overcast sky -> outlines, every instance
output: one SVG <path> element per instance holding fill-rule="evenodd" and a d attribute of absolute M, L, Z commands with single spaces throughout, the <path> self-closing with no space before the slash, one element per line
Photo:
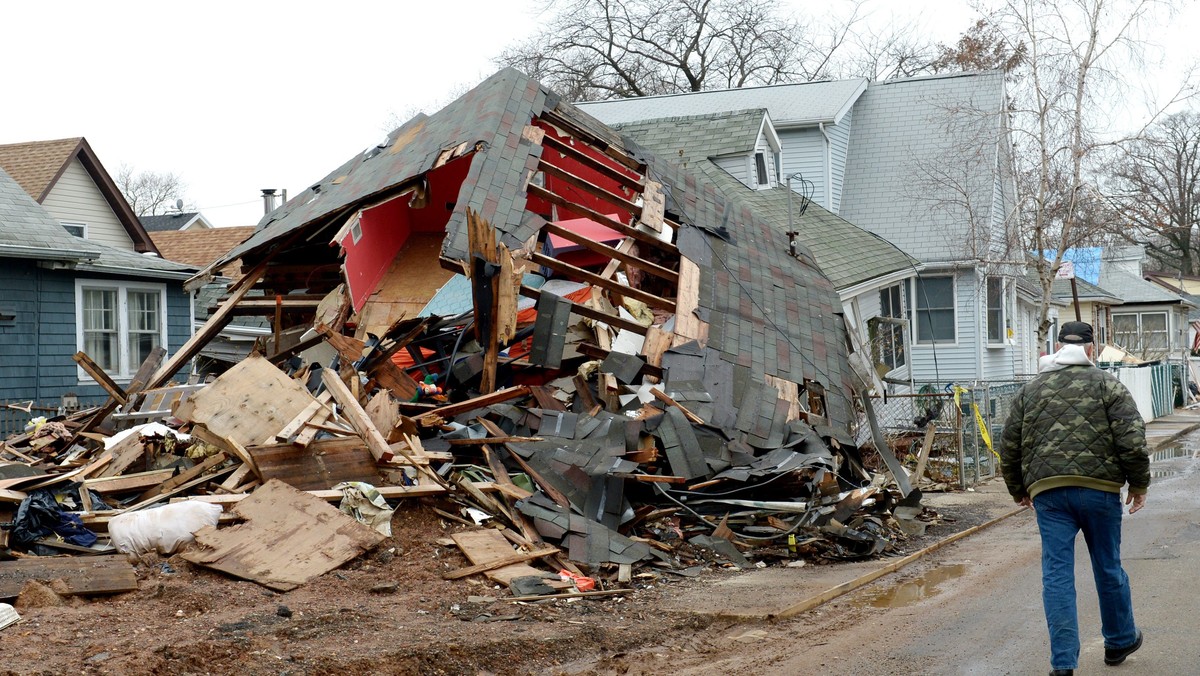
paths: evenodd
<path fill-rule="evenodd" d="M 112 175 L 124 164 L 137 169 L 177 173 L 188 183 L 187 197 L 217 226 L 252 225 L 262 216 L 260 188 L 286 188 L 292 195 L 319 180 L 354 154 L 382 139 L 389 123 L 419 109 L 429 112 L 495 71 L 492 58 L 508 44 L 534 32 L 539 21 L 537 0 L 491 0 L 291 2 L 214 0 L 202 3 L 113 0 L 105 2 L 5 2 L 0 27 L 0 62 L 8 65 L 0 106 L 0 143 L 85 136 Z M 910 20 L 936 41 L 953 42 L 974 17 L 964 0 L 872 0 L 875 21 Z M 827 3 L 786 0 L 784 6 L 825 8 Z M 1179 21 L 1163 34 L 1198 24 L 1194 21 Z M 1193 50 L 1194 38 L 1178 48 L 1176 52 Z M 1189 16 L 1200 19 L 1195 2 L 1190 2 Z"/>

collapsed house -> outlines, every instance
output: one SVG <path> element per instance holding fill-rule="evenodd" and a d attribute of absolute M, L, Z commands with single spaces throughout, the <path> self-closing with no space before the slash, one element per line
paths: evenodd
<path fill-rule="evenodd" d="M 147 361 L 133 387 L 115 390 L 109 407 L 62 422 L 56 437 L 35 449 L 36 431 L 5 447 L 40 465 L 40 479 L 0 483 L 0 500 L 21 498 L 22 481 L 46 487 L 71 470 L 85 502 L 92 474 L 121 478 L 128 457 L 149 458 L 144 442 L 102 452 L 80 448 L 113 417 L 167 418 L 202 442 L 194 462 L 132 495 L 114 491 L 117 512 L 138 509 L 189 491 L 194 500 L 230 506 L 238 527 L 201 529 L 189 560 L 284 590 L 303 582 L 321 566 L 283 577 L 281 548 L 303 523 L 271 513 L 316 514 L 354 482 L 369 482 L 366 500 L 443 494 L 467 509 L 448 518 L 496 522 L 504 527 L 454 535 L 476 571 L 527 591 L 534 558 L 577 574 L 612 572 L 625 583 L 632 564 L 681 567 L 680 548 L 701 547 L 742 565 L 748 556 L 843 558 L 879 554 L 900 534 L 886 480 L 865 467 L 851 432 L 856 374 L 852 373 L 838 294 L 806 248 L 711 181 L 622 137 L 516 70 L 505 69 L 432 116 L 419 115 L 265 217 L 252 236 L 190 282 L 199 286 L 224 264 L 240 259 L 243 275 L 193 338 L 161 365 Z M 232 317 L 267 317 L 273 331 L 255 353 L 212 382 L 181 392 L 169 382 Z M 367 526 L 342 541 L 303 538 L 306 547 L 332 546 L 325 571 L 377 542 Z M 905 472 L 884 452 L 902 497 L 911 494 Z M 175 404 L 145 404 L 166 390 Z M 85 508 L 84 525 L 102 521 Z"/>

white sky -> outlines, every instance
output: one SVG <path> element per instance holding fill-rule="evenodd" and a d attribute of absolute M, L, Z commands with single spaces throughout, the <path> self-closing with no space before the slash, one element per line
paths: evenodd
<path fill-rule="evenodd" d="M 112 175 L 125 163 L 137 170 L 173 171 L 188 183 L 187 198 L 217 226 L 252 225 L 262 216 L 260 188 L 285 188 L 294 195 L 382 137 L 389 121 L 419 109 L 430 112 L 495 71 L 491 59 L 510 43 L 530 34 L 538 27 L 538 0 L 481 0 L 293 2 L 212 0 L 202 3 L 129 0 L 71 1 L 6 3 L 0 18 L 0 60 L 7 68 L 0 96 L 0 144 L 84 135 Z M 872 21 L 912 20 L 936 41 L 953 42 L 974 17 L 964 0 L 872 0 Z M 1163 33 L 1198 25 L 1197 3 L 1189 3 L 1190 21 L 1177 21 Z M 809 0 L 784 0 L 797 9 L 828 6 Z"/>

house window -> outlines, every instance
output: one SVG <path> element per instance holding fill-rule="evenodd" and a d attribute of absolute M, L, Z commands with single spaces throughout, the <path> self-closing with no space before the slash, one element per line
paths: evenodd
<path fill-rule="evenodd" d="M 1045 347 L 1045 353 L 1050 354 L 1054 353 L 1059 331 L 1059 322 L 1058 318 L 1052 318 L 1046 339 L 1047 343 Z"/>
<path fill-rule="evenodd" d="M 987 343 L 995 345 L 1005 344 L 1007 336 L 1007 307 L 1004 278 L 990 277 L 986 281 L 986 295 Z"/>
<path fill-rule="evenodd" d="M 1113 341 L 1120 347 L 1143 358 L 1151 358 L 1164 355 L 1169 349 L 1170 343 L 1169 339 L 1167 314 L 1163 312 L 1148 312 L 1146 313 L 1113 313 L 1112 320 Z"/>
<path fill-rule="evenodd" d="M 61 225 L 73 236 L 86 239 L 87 237 L 87 226 L 85 223 L 71 222 L 62 222 Z"/>
<path fill-rule="evenodd" d="M 111 376 L 118 379 L 131 377 L 154 348 L 166 345 L 167 337 L 166 326 L 165 287 L 161 285 L 100 280 L 76 280 L 77 333 L 77 346 Z M 80 369 L 80 379 L 88 376 Z"/>
<path fill-rule="evenodd" d="M 917 277 L 914 281 L 915 335 L 917 343 L 954 343 L 956 336 L 954 294 L 954 281 L 952 276 Z"/>
<path fill-rule="evenodd" d="M 901 301 L 901 289 L 900 284 L 880 290 L 880 309 L 879 316 L 868 320 L 868 330 L 873 349 L 874 363 L 887 371 L 891 371 L 906 364 L 906 356 L 904 342 L 904 316 Z"/>
<path fill-rule="evenodd" d="M 763 186 L 769 185 L 769 180 L 765 158 L 765 153 L 759 152 L 755 154 L 755 161 L 758 185 Z"/>

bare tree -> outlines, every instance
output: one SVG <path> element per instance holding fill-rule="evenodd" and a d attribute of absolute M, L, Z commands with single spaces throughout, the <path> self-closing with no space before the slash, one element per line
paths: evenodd
<path fill-rule="evenodd" d="M 1116 157 L 1108 166 L 1106 188 L 1114 208 L 1128 228 L 1125 233 L 1129 239 L 1145 243 L 1149 256 L 1163 268 L 1189 275 L 1200 273 L 1200 258 L 1196 249 L 1200 224 L 1200 112 L 1186 111 L 1168 116 L 1148 129 L 1141 137 L 1123 145 Z"/>
<path fill-rule="evenodd" d="M 115 178 L 117 186 L 136 215 L 140 216 L 159 215 L 174 209 L 177 203 L 184 198 L 187 186 L 180 176 L 172 172 L 138 171 L 127 165 L 122 165 Z"/>
<path fill-rule="evenodd" d="M 1100 152 L 1114 142 L 1108 127 L 1109 101 L 1121 100 L 1126 87 L 1124 77 L 1137 73 L 1146 45 L 1142 32 L 1155 13 L 1169 5 L 1155 0 L 1002 0 L 992 17 L 1010 52 L 1024 48 L 1026 56 L 1019 69 L 1011 100 L 1017 175 L 1022 177 L 1020 224 L 1026 250 L 1054 253 L 1048 259 L 1038 255 L 1032 260 L 1041 284 L 1038 344 L 1044 343 L 1049 327 L 1050 289 L 1065 250 L 1077 244 L 1095 222 L 1100 197 L 1092 180 L 1098 167 Z"/>

